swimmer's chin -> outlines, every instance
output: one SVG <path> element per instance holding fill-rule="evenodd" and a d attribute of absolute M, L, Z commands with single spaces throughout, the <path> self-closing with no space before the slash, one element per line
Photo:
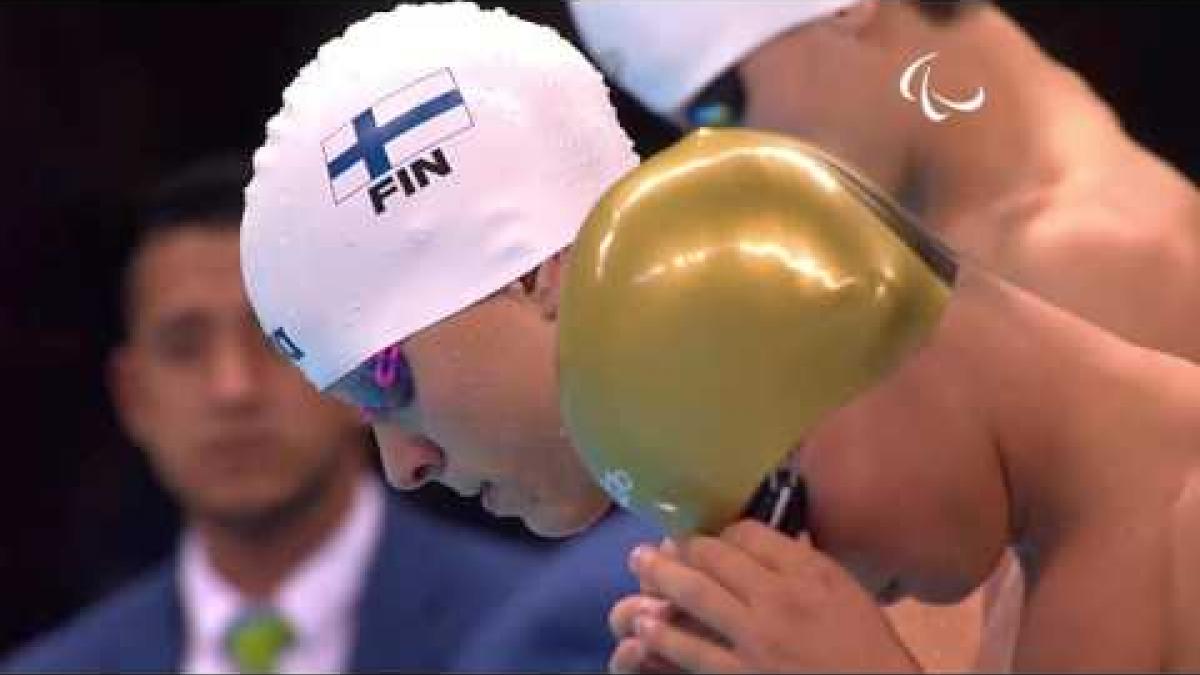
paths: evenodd
<path fill-rule="evenodd" d="M 581 509 L 562 512 L 551 518 L 540 518 L 536 514 L 522 518 L 528 530 L 541 537 L 556 539 L 568 538 L 582 533 L 589 529 L 601 520 L 612 508 L 612 503 L 606 498 L 594 505 Z"/>

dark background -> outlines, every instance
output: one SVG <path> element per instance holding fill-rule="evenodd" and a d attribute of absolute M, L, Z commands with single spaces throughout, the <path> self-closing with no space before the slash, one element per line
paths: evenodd
<path fill-rule="evenodd" d="M 253 149 L 263 140 L 265 120 L 279 108 L 281 90 L 321 44 L 370 12 L 391 9 L 393 2 L 145 5 L 108 4 L 0 4 L 0 204 L 0 383 L 0 415 L 0 653 L 62 619 L 170 549 L 177 524 L 175 510 L 154 483 L 142 459 L 116 426 L 103 384 L 103 363 L 116 331 L 114 298 L 117 261 L 133 198 L 163 172 L 214 150 Z M 1083 74 L 1114 107 L 1134 137 L 1195 178 L 1200 174 L 1200 146 L 1196 36 L 1197 3 L 1135 1 L 1121 3 L 1029 2 L 1002 4 L 1052 54 Z M 617 110 L 643 154 L 672 141 L 675 133 L 616 91 Z M 502 3 L 519 16 L 558 27 L 575 40 L 559 2 Z M 451 502 L 444 491 L 432 490 L 418 498 L 424 507 L 486 527 L 475 508 Z M 504 534 L 522 536 L 516 526 L 503 526 Z"/>

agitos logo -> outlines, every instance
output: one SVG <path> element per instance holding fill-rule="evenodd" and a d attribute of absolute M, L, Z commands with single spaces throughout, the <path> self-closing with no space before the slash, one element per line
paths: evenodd
<path fill-rule="evenodd" d="M 405 197 L 430 186 L 434 177 L 449 176 L 454 169 L 439 144 L 473 126 L 471 115 L 450 69 L 440 69 L 382 98 L 324 140 L 322 144 L 334 202 L 340 204 L 358 193 L 365 187 L 376 215 L 384 213 L 389 199 L 402 190 Z"/>
<path fill-rule="evenodd" d="M 969 100 L 958 101 L 946 98 L 934 90 L 930 82 L 932 61 L 937 57 L 937 52 L 930 52 L 920 57 L 907 67 L 901 77 L 899 84 L 901 94 L 908 101 L 918 102 L 918 95 L 913 92 L 912 83 L 917 71 L 921 73 L 919 100 L 923 114 L 931 121 L 939 123 L 948 118 L 950 114 L 942 109 L 948 109 L 960 112 L 973 112 L 982 107 L 985 99 L 984 87 L 978 87 L 974 96 Z"/>

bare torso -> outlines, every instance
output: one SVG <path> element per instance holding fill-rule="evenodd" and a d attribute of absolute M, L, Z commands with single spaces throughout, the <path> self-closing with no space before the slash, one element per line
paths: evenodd
<path fill-rule="evenodd" d="M 1015 644 L 1014 667 L 1019 670 L 1101 669 L 1106 670 L 1163 670 L 1169 667 L 1174 641 L 1193 642 L 1192 628 L 1200 617 L 1200 606 L 1172 613 L 1173 601 L 1179 594 L 1179 576 L 1190 576 L 1187 568 L 1177 568 L 1172 556 L 1181 530 L 1197 530 L 1200 514 L 1182 514 L 1176 508 L 1189 478 L 1200 468 L 1200 366 L 1158 353 L 1140 351 L 1113 386 L 1078 391 L 1080 415 L 1070 420 L 1072 447 L 1049 451 L 1063 456 L 1071 477 L 1051 481 L 1054 504 L 1047 519 L 1022 534 L 1029 548 L 1022 547 L 1022 568 L 1028 581 Z"/>
<path fill-rule="evenodd" d="M 1028 586 L 1015 634 L 1014 666 L 1018 670 L 1162 670 L 1170 664 L 1175 645 L 1189 643 L 1200 615 L 1200 605 L 1175 603 L 1191 570 L 1174 562 L 1181 530 L 1200 529 L 1200 518 L 1180 515 L 1179 503 L 1190 479 L 1200 471 L 1200 365 L 1131 343 L 991 276 L 970 274 L 955 291 L 960 309 L 947 316 L 942 354 L 958 354 L 952 370 L 930 367 L 971 384 L 972 408 L 985 414 L 990 448 L 997 452 L 1002 469 L 1011 549 L 1017 551 Z"/>
<path fill-rule="evenodd" d="M 1028 290 L 1129 341 L 1200 363 L 1200 234 L 1200 199 L 1192 182 L 1129 139 L 1108 111 L 1075 77 L 1061 71 L 1063 88 L 1048 88 L 1043 109 L 1058 111 L 1045 125 L 1039 143 L 1052 167 L 1052 178 L 951 219 L 929 222 L 957 251 Z M 963 670 L 971 663 L 984 670 L 1004 670 L 1033 658 L 1026 647 L 1015 661 L 1026 593 L 1021 566 L 1009 555 L 982 590 L 955 607 L 937 608 L 911 603 L 887 611 L 919 661 L 930 670 Z M 1087 579 L 1067 578 L 1049 594 L 1068 593 L 1061 602 L 1069 602 L 1071 585 L 1080 584 L 1078 604 L 1102 600 L 1130 607 L 1155 581 L 1132 577 L 1104 593 L 1092 589 Z M 1030 603 L 1024 626 L 1032 631 L 1053 612 Z M 1076 567 L 1069 561 L 1055 562 L 1046 574 L 1070 576 Z M 1155 556 L 1148 549 L 1164 546 L 1161 532 L 1142 553 L 1127 551 L 1125 556 Z M 1064 645 L 1066 657 L 1078 656 L 1080 644 Z M 1113 631 L 1127 623 L 1121 617 L 1114 617 Z M 1060 601 L 1043 599 L 1041 603 L 1055 608 Z M 1096 607 L 1098 618 L 1113 615 Z M 1136 630 L 1153 630 L 1146 620 Z M 1090 544 L 1098 549 L 1116 542 Z M 982 639 L 975 632 L 982 625 Z"/>

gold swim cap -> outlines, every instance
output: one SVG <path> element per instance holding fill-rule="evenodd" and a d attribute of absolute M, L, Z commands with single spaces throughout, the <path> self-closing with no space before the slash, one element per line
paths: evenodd
<path fill-rule="evenodd" d="M 715 532 L 740 517 L 760 483 L 824 416 L 878 381 L 921 344 L 943 312 L 957 270 L 953 257 L 873 186 L 829 155 L 794 139 L 764 131 L 700 129 L 641 165 L 612 186 L 595 206 L 574 245 L 560 308 L 559 361 L 561 396 L 566 425 L 595 477 L 618 502 L 676 534 Z"/>

